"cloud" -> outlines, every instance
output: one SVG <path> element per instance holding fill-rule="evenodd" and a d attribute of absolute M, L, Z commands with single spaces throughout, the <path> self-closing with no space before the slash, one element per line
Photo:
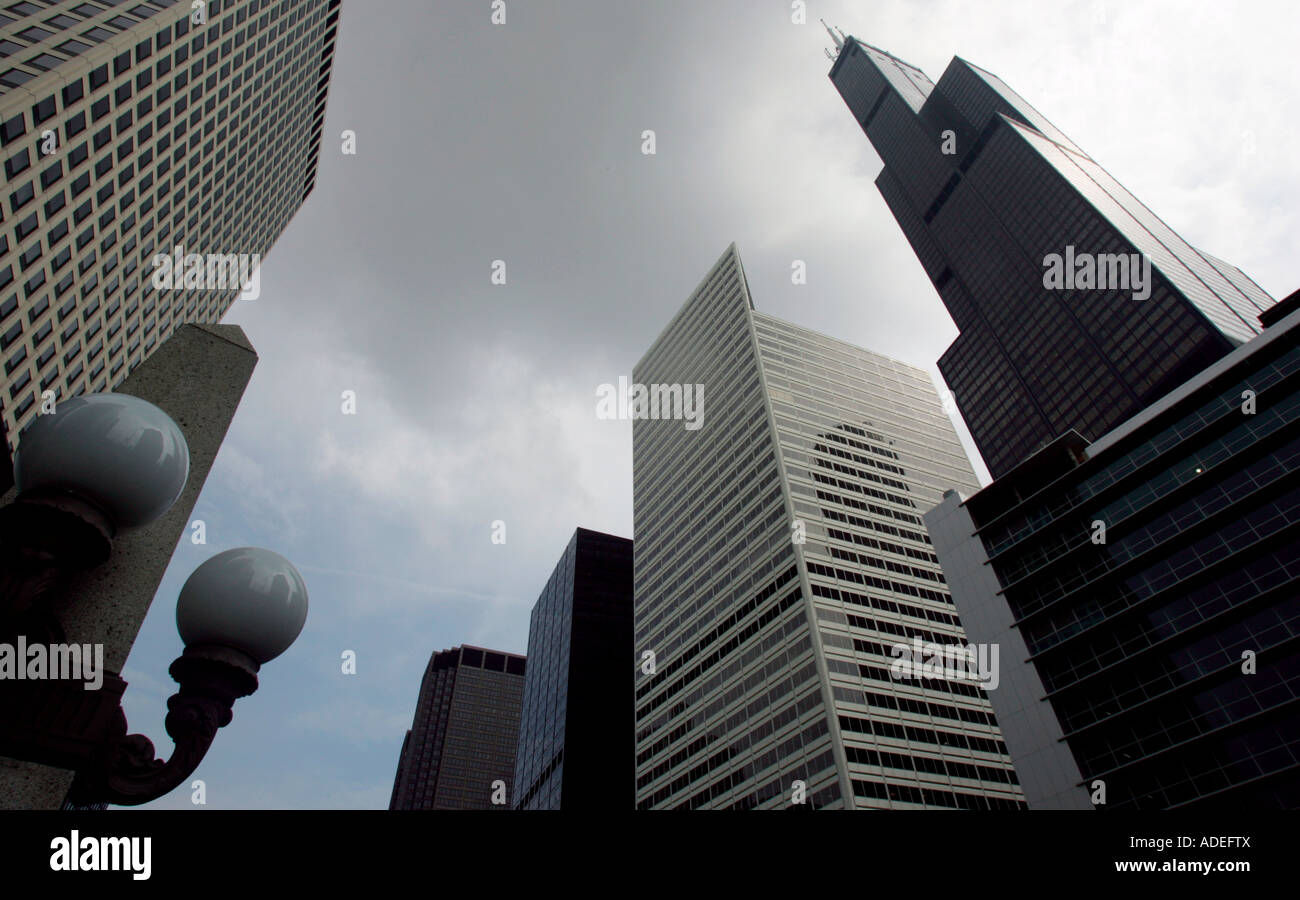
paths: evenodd
<path fill-rule="evenodd" d="M 209 546 L 181 544 L 130 659 L 132 672 L 163 673 L 178 651 L 173 607 L 182 579 L 217 547 L 261 543 L 301 564 L 313 608 L 299 643 L 265 668 L 258 694 L 241 702 L 204 762 L 212 808 L 383 807 L 429 653 L 464 642 L 524 650 L 530 609 L 577 525 L 632 536 L 631 425 L 595 419 L 595 389 L 629 372 L 728 244 L 737 240 L 758 309 L 930 370 L 957 331 L 872 182 L 880 162 L 828 79 L 818 16 L 939 76 L 955 54 L 997 73 L 1192 243 L 1241 266 L 1278 297 L 1296 288 L 1293 239 L 1300 210 L 1300 176 L 1291 159 L 1291 125 L 1300 118 L 1290 43 L 1300 21 L 1295 4 L 1008 0 L 991 5 L 943 0 L 824 4 L 807 26 L 791 25 L 788 6 L 729 0 L 643 4 L 512 4 L 508 26 L 491 27 L 483 8 L 388 0 L 382 18 L 344 10 L 316 189 L 264 260 L 260 298 L 236 303 L 226 321 L 243 326 L 260 360 L 195 514 L 208 522 Z M 162 674 L 141 682 L 141 722 L 161 735 Z M 360 657 L 355 684 L 338 672 L 343 648 Z M 356 130 L 358 155 L 341 155 L 335 135 Z M 643 157 L 639 134 L 655 128 L 660 153 Z M 808 262 L 808 285 L 790 283 L 792 260 Z M 490 283 L 493 260 L 507 261 L 508 284 Z M 357 415 L 340 412 L 342 391 L 356 391 Z M 506 544 L 491 543 L 494 520 L 507 524 Z M 156 805 L 189 807 L 179 791 Z"/>

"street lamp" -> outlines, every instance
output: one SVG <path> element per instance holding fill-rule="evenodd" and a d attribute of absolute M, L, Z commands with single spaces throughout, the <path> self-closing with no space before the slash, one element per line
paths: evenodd
<path fill-rule="evenodd" d="M 259 666 L 287 650 L 303 629 L 308 607 L 306 586 L 296 568 L 279 554 L 259 548 L 238 548 L 220 553 L 201 564 L 184 584 L 177 605 L 177 628 L 187 647 L 168 670 L 181 687 L 169 700 L 165 727 L 177 746 L 169 760 L 157 760 L 148 737 L 129 734 L 120 698 L 127 685 L 117 673 L 105 673 L 98 691 L 77 680 L 0 680 L 0 754 L 77 772 L 69 798 L 73 803 L 135 805 L 163 796 L 183 782 L 199 765 L 219 729 L 231 721 L 234 701 L 257 690 Z M 39 417 L 23 436 L 13 464 L 19 496 L 0 511 L 0 640 L 63 646 L 63 628 L 49 608 L 65 577 L 105 562 L 118 530 L 146 525 L 163 515 L 179 497 L 189 474 L 188 448 L 180 428 L 160 409 L 137 397 L 113 393 L 84 395 L 60 403 L 57 412 Z"/>

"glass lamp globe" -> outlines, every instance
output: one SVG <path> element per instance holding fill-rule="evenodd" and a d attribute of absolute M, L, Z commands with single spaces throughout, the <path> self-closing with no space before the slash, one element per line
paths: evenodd
<path fill-rule="evenodd" d="M 306 585 L 297 569 L 281 555 L 261 548 L 243 547 L 218 553 L 197 567 L 181 590 L 177 606 L 177 627 L 184 644 L 214 644 L 239 650 L 250 656 L 260 665 L 283 653 L 296 639 L 304 626 L 308 609 Z"/>
<path fill-rule="evenodd" d="M 80 395 L 57 403 L 54 412 L 38 416 L 21 437 L 14 459 L 14 481 L 20 492 L 41 487 L 63 489 L 98 504 L 118 528 L 140 527 L 156 520 L 171 507 L 183 491 L 189 473 L 189 450 L 179 426 L 157 406 L 131 395 L 114 393 Z"/>

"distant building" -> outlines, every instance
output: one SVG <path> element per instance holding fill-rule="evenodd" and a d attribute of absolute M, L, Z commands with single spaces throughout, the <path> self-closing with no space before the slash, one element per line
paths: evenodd
<path fill-rule="evenodd" d="M 1261 331 L 1257 316 L 1275 301 L 1240 270 L 1189 245 L 1093 159 L 993 73 L 956 58 L 935 84 L 920 69 L 858 39 L 836 37 L 838 53 L 829 76 L 885 165 L 875 183 L 961 333 L 937 363 L 990 471 L 995 479 L 1069 429 L 1093 441 Z"/>
<path fill-rule="evenodd" d="M 465 809 L 510 809 L 520 710 L 525 674 L 525 657 L 476 647 L 465 646 L 434 653 L 423 678 L 412 727 L 404 741 L 390 804 L 392 810 Z M 503 804 L 493 803 L 494 792 L 505 799 Z"/>
<path fill-rule="evenodd" d="M 519 787 L 513 803 L 521 809 L 628 810 L 634 809 L 634 722 L 628 683 L 629 663 L 633 658 L 632 540 L 578 527 L 531 613 L 528 656 L 514 783 Z"/>
<path fill-rule="evenodd" d="M 1005 687 L 990 694 L 1030 806 L 1139 810 L 1185 808 L 1245 811 L 1300 806 L 1300 449 L 1300 293 L 1260 316 L 1268 329 L 1117 428 L 1091 441 L 1069 432 L 965 501 L 955 490 L 925 516 L 956 606 L 972 640 L 1001 643 Z"/>

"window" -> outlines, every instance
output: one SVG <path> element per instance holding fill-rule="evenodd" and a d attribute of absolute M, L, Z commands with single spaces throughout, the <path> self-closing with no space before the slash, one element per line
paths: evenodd
<path fill-rule="evenodd" d="M 108 66 L 105 64 L 91 71 L 89 78 L 91 91 L 95 90 L 102 86 L 108 82 Z"/>
<path fill-rule="evenodd" d="M 12 68 L 0 73 L 0 84 L 10 87 L 17 87 L 25 83 L 35 77 L 33 74 L 17 69 Z"/>
<path fill-rule="evenodd" d="M 91 49 L 91 45 L 85 43 L 74 39 L 70 39 L 56 45 L 56 49 L 66 54 L 70 57 L 75 57 Z"/>
<path fill-rule="evenodd" d="M 7 179 L 11 179 L 20 173 L 26 170 L 30 165 L 30 157 L 28 149 L 23 149 L 6 161 L 4 166 Z"/>
<path fill-rule="evenodd" d="M 42 297 L 31 309 L 28 314 L 28 321 L 33 324 L 49 309 L 49 301 L 47 297 Z"/>
<path fill-rule="evenodd" d="M 31 380 L 30 370 L 25 370 L 10 388 L 10 394 L 11 398 L 15 398 L 22 389 L 26 387 Z"/>
<path fill-rule="evenodd" d="M 20 255 L 20 261 L 24 272 L 43 255 L 42 243 L 39 240 Z"/>
<path fill-rule="evenodd" d="M 25 118 L 21 113 L 4 122 L 0 127 L 0 142 L 7 144 L 20 137 L 26 133 L 25 128 Z"/>
<path fill-rule="evenodd" d="M 30 279 L 24 284 L 25 296 L 28 298 L 45 284 L 46 280 L 45 272 L 42 268 Z"/>
<path fill-rule="evenodd" d="M 84 111 L 76 114 L 68 119 L 65 125 L 65 136 L 69 139 L 85 130 L 86 126 L 86 115 Z"/>
<path fill-rule="evenodd" d="M 32 182 L 28 182 L 10 195 L 10 204 L 12 212 L 16 212 L 34 199 L 34 191 Z"/>
<path fill-rule="evenodd" d="M 54 68 L 64 61 L 63 59 L 48 53 L 42 53 L 26 61 L 28 65 L 42 71 L 48 71 Z"/>
<path fill-rule="evenodd" d="M 47 120 L 56 114 L 56 103 L 54 95 L 51 95 L 33 106 L 32 111 L 34 123 L 38 124 Z"/>
<path fill-rule="evenodd" d="M 66 205 L 66 199 L 63 191 L 59 191 L 56 195 L 52 196 L 45 204 L 45 210 L 47 218 L 51 218 Z"/>
<path fill-rule="evenodd" d="M 33 26 L 17 33 L 18 37 L 23 39 L 30 44 L 36 44 L 54 36 L 54 32 L 42 28 L 38 26 Z"/>
<path fill-rule="evenodd" d="M 22 241 L 38 228 L 38 216 L 35 212 L 17 223 L 15 231 L 18 240 Z"/>
<path fill-rule="evenodd" d="M 6 349 L 22 336 L 24 325 L 20 319 L 0 335 L 0 348 Z"/>
<path fill-rule="evenodd" d="M 59 181 L 63 175 L 61 162 L 57 161 L 55 163 L 44 170 L 41 175 L 41 184 L 43 189 L 47 189 Z"/>
<path fill-rule="evenodd" d="M 72 105 L 84 97 L 84 85 L 79 77 L 76 81 L 64 87 L 62 92 L 63 102 L 65 107 Z"/>
<path fill-rule="evenodd" d="M 6 363 L 5 368 L 7 375 L 11 375 L 18 366 L 25 362 L 28 356 L 26 347 L 22 347 L 19 351 L 12 356 Z"/>

